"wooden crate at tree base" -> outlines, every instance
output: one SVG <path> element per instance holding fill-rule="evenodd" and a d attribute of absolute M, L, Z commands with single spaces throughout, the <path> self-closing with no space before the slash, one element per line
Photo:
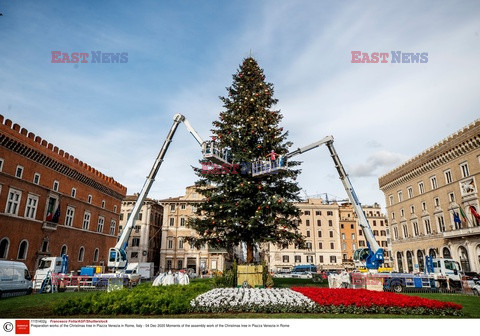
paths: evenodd
<path fill-rule="evenodd" d="M 245 281 L 252 287 L 263 287 L 263 265 L 237 265 L 237 285 L 241 287 Z"/>

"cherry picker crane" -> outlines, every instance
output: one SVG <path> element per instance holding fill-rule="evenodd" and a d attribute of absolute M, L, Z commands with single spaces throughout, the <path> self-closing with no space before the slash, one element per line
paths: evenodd
<path fill-rule="evenodd" d="M 115 273 L 126 269 L 128 262 L 126 248 L 133 228 L 141 208 L 151 188 L 160 167 L 164 160 L 165 155 L 174 136 L 179 124 L 183 123 L 201 147 L 203 156 L 207 159 L 217 163 L 225 163 L 226 161 L 223 155 L 224 151 L 218 148 L 214 141 L 204 141 L 200 136 L 193 128 L 186 118 L 180 114 L 176 114 L 173 119 L 174 121 L 170 129 L 166 139 L 154 163 L 138 196 L 133 209 L 121 234 L 115 246 L 109 250 L 108 265 Z"/>
<path fill-rule="evenodd" d="M 384 250 L 379 245 L 375 238 L 370 226 L 353 187 L 333 145 L 334 140 L 333 136 L 326 136 L 326 137 L 312 144 L 297 149 L 291 152 L 279 157 L 274 160 L 267 161 L 263 160 L 252 163 L 252 176 L 258 176 L 266 174 L 270 174 L 287 169 L 286 161 L 290 158 L 316 148 L 322 145 L 326 145 L 334 162 L 334 164 L 351 203 L 358 218 L 359 224 L 364 234 L 368 248 L 356 250 L 354 254 L 354 259 L 356 266 L 363 266 L 371 270 L 377 270 L 384 263 Z M 365 259 L 365 265 L 360 265 L 362 259 Z"/>

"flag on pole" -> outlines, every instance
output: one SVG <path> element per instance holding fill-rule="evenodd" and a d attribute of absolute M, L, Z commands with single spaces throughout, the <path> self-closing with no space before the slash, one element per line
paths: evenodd
<path fill-rule="evenodd" d="M 53 216 L 51 220 L 51 222 L 57 223 L 59 222 L 60 214 L 60 202 L 57 207 L 57 209 Z"/>
<path fill-rule="evenodd" d="M 458 213 L 454 212 L 453 215 L 455 224 L 456 223 L 461 224 L 461 221 L 459 216 Z"/>
<path fill-rule="evenodd" d="M 470 210 L 473 215 L 477 221 L 480 221 L 480 214 L 477 213 L 474 207 L 470 205 Z"/>
<path fill-rule="evenodd" d="M 468 221 L 467 220 L 466 214 L 464 212 L 460 206 L 459 211 L 460 209 L 460 213 L 463 218 L 464 222 Z"/>

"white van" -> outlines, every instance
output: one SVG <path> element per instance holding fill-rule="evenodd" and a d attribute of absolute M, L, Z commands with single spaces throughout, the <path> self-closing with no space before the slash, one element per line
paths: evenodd
<path fill-rule="evenodd" d="M 0 298 L 3 297 L 30 294 L 32 293 L 32 280 L 27 268 L 25 264 L 21 262 L 7 261 L 0 261 Z"/>

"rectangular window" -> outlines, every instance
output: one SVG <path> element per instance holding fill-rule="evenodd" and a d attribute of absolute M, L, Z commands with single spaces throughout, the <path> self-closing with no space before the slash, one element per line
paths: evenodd
<path fill-rule="evenodd" d="M 18 165 L 16 169 L 16 174 L 14 175 L 18 178 L 22 178 L 23 174 L 24 168 L 23 166 Z"/>
<path fill-rule="evenodd" d="M 185 218 L 181 218 L 180 221 L 180 226 L 184 227 L 186 222 L 186 219 Z"/>
<path fill-rule="evenodd" d="M 177 260 L 177 269 L 179 270 L 183 269 L 183 260 L 179 259 L 181 260 Z"/>
<path fill-rule="evenodd" d="M 335 249 L 335 245 L 332 241 L 330 244 L 330 249 Z"/>
<path fill-rule="evenodd" d="M 73 223 L 75 210 L 73 207 L 69 206 L 67 206 L 66 213 L 65 222 L 65 226 L 73 226 Z"/>
<path fill-rule="evenodd" d="M 173 212 L 175 211 L 175 204 L 171 204 L 170 207 L 170 211 Z"/>
<path fill-rule="evenodd" d="M 390 205 L 393 205 L 394 199 L 393 195 L 389 195 L 389 201 Z"/>
<path fill-rule="evenodd" d="M 170 239 L 168 241 L 168 249 L 173 249 L 173 241 L 174 240 Z"/>
<path fill-rule="evenodd" d="M 341 233 L 341 236 L 342 240 L 345 240 L 345 233 Z"/>
<path fill-rule="evenodd" d="M 103 208 L 103 210 L 106 206 L 106 201 L 104 200 L 102 200 L 101 204 L 101 208 Z"/>
<path fill-rule="evenodd" d="M 289 256 L 288 255 L 284 255 L 283 257 L 282 255 L 282 262 L 284 263 L 288 263 L 289 261 Z"/>
<path fill-rule="evenodd" d="M 446 228 L 443 216 L 437 216 L 437 220 L 440 232 L 445 232 L 446 230 Z"/>
<path fill-rule="evenodd" d="M 462 172 L 462 177 L 464 178 L 469 176 L 469 171 L 467 162 L 463 162 L 465 163 L 460 164 L 461 174 Z"/>
<path fill-rule="evenodd" d="M 295 257 L 295 263 L 301 263 L 301 256 L 297 255 L 295 255 L 294 259 Z"/>
<path fill-rule="evenodd" d="M 403 195 L 402 191 L 398 191 L 397 196 L 398 194 L 398 201 L 401 202 L 402 202 Z"/>
<path fill-rule="evenodd" d="M 436 207 L 439 207 L 440 205 L 439 198 L 437 197 L 435 198 L 434 199 L 434 203 Z"/>
<path fill-rule="evenodd" d="M 58 192 L 59 190 L 59 182 L 55 180 L 53 184 L 53 190 Z"/>
<path fill-rule="evenodd" d="M 407 188 L 408 198 L 412 198 L 413 196 L 413 188 L 411 187 L 409 187 Z"/>
<path fill-rule="evenodd" d="M 310 211 L 304 211 L 304 215 L 310 215 Z"/>
<path fill-rule="evenodd" d="M 452 175 L 450 170 L 446 170 L 444 173 L 445 179 L 445 183 L 447 184 L 452 183 L 453 179 L 452 180 Z"/>
<path fill-rule="evenodd" d="M 365 247 L 365 241 L 361 240 L 360 242 L 359 240 L 359 247 Z"/>
<path fill-rule="evenodd" d="M 449 201 L 451 202 L 455 202 L 455 196 L 453 192 L 451 193 L 449 193 Z"/>
<path fill-rule="evenodd" d="M 306 242 L 306 248 L 309 250 L 313 249 L 312 248 L 312 243 L 310 242 Z"/>
<path fill-rule="evenodd" d="M 333 211 L 327 211 L 327 216 L 333 216 Z"/>
<path fill-rule="evenodd" d="M 138 252 L 131 252 L 131 258 L 134 259 L 138 258 Z"/>
<path fill-rule="evenodd" d="M 430 234 L 432 233 L 431 228 L 430 221 L 427 217 L 426 219 L 424 219 L 425 230 L 426 234 Z"/>
<path fill-rule="evenodd" d="M 320 231 L 316 232 L 318 233 L 318 237 L 321 238 L 322 236 L 322 232 Z"/>
<path fill-rule="evenodd" d="M 21 198 L 21 191 L 16 190 L 11 188 L 8 195 L 5 212 L 8 214 L 18 215 L 18 210 Z"/>
<path fill-rule="evenodd" d="M 328 222 L 329 226 L 333 226 L 333 221 L 332 220 L 328 220 Z"/>
<path fill-rule="evenodd" d="M 179 249 L 183 249 L 184 247 L 184 243 L 183 239 L 179 239 L 178 243 L 179 247 Z"/>
<path fill-rule="evenodd" d="M 39 196 L 29 195 L 28 194 L 27 201 L 25 212 L 25 218 L 35 219 L 36 215 L 37 208 Z"/>
<path fill-rule="evenodd" d="M 332 239 L 333 237 L 333 231 L 329 231 L 329 235 Z"/>
<path fill-rule="evenodd" d="M 116 213 L 117 213 L 117 205 L 114 205 L 113 208 L 113 212 Z"/>
<path fill-rule="evenodd" d="M 314 213 L 318 216 L 322 215 L 321 214 L 321 211 L 317 211 Z"/>
<path fill-rule="evenodd" d="M 306 226 L 310 226 L 310 220 L 306 220 Z"/>
<path fill-rule="evenodd" d="M 317 226 L 321 226 L 321 220 L 317 220 Z"/>
<path fill-rule="evenodd" d="M 306 237 L 310 237 L 310 231 L 306 231 Z"/>
<path fill-rule="evenodd" d="M 82 227 L 82 229 L 87 230 L 89 229 L 90 219 L 91 215 L 89 211 L 88 213 L 87 210 L 84 214 L 83 222 Z"/>
<path fill-rule="evenodd" d="M 321 254 L 319 257 L 319 262 L 322 263 L 324 262 L 324 258 Z"/>
<path fill-rule="evenodd" d="M 104 225 L 104 217 L 100 216 L 98 218 L 97 232 L 102 233 L 103 233 Z"/>
<path fill-rule="evenodd" d="M 337 261 L 336 256 L 330 256 L 330 263 L 336 263 Z"/>
<path fill-rule="evenodd" d="M 185 210 L 186 209 L 186 205 L 187 204 L 183 203 L 181 205 L 181 210 Z"/>
<path fill-rule="evenodd" d="M 423 194 L 425 191 L 424 187 L 424 183 L 423 182 L 419 182 L 418 185 L 419 190 L 419 194 Z"/>
<path fill-rule="evenodd" d="M 41 177 L 39 173 L 35 173 L 34 176 L 33 183 L 37 185 L 39 185 L 40 181 L 40 177 Z"/>
<path fill-rule="evenodd" d="M 133 237 L 132 240 L 132 247 L 138 247 L 140 242 L 140 238 L 137 237 Z"/>
<path fill-rule="evenodd" d="M 115 235 L 116 223 L 116 221 L 115 220 L 111 220 L 110 229 L 109 234 L 111 235 Z"/>
<path fill-rule="evenodd" d="M 426 202 L 422 202 L 421 205 L 422 203 L 422 210 L 425 211 L 426 211 Z"/>
<path fill-rule="evenodd" d="M 169 226 L 172 227 L 174 226 L 174 223 L 175 219 L 174 218 L 170 218 L 169 221 Z"/>
<path fill-rule="evenodd" d="M 309 263 L 313 263 L 314 261 L 313 260 L 313 256 L 306 256 L 306 262 Z"/>
<path fill-rule="evenodd" d="M 410 208 L 410 213 L 413 214 L 415 213 L 415 207 L 412 205 Z"/>
<path fill-rule="evenodd" d="M 351 235 L 351 239 L 354 240 L 355 240 L 355 233 L 352 233 Z"/>
<path fill-rule="evenodd" d="M 88 195 L 88 200 L 87 201 L 90 205 L 92 202 L 92 195 Z"/>
<path fill-rule="evenodd" d="M 318 244 L 319 248 L 318 246 L 319 249 L 323 249 L 323 245 L 322 242 L 319 242 Z"/>
<path fill-rule="evenodd" d="M 431 185 L 432 190 L 437 189 L 438 185 L 437 186 L 437 181 L 436 176 L 432 176 L 430 179 Z"/>
<path fill-rule="evenodd" d="M 76 189 L 74 188 L 72 188 L 71 193 L 71 197 L 75 198 L 76 196 Z"/>
<path fill-rule="evenodd" d="M 0 172 L 1 172 L 3 168 L 4 160 L 3 158 L 0 158 Z"/>

